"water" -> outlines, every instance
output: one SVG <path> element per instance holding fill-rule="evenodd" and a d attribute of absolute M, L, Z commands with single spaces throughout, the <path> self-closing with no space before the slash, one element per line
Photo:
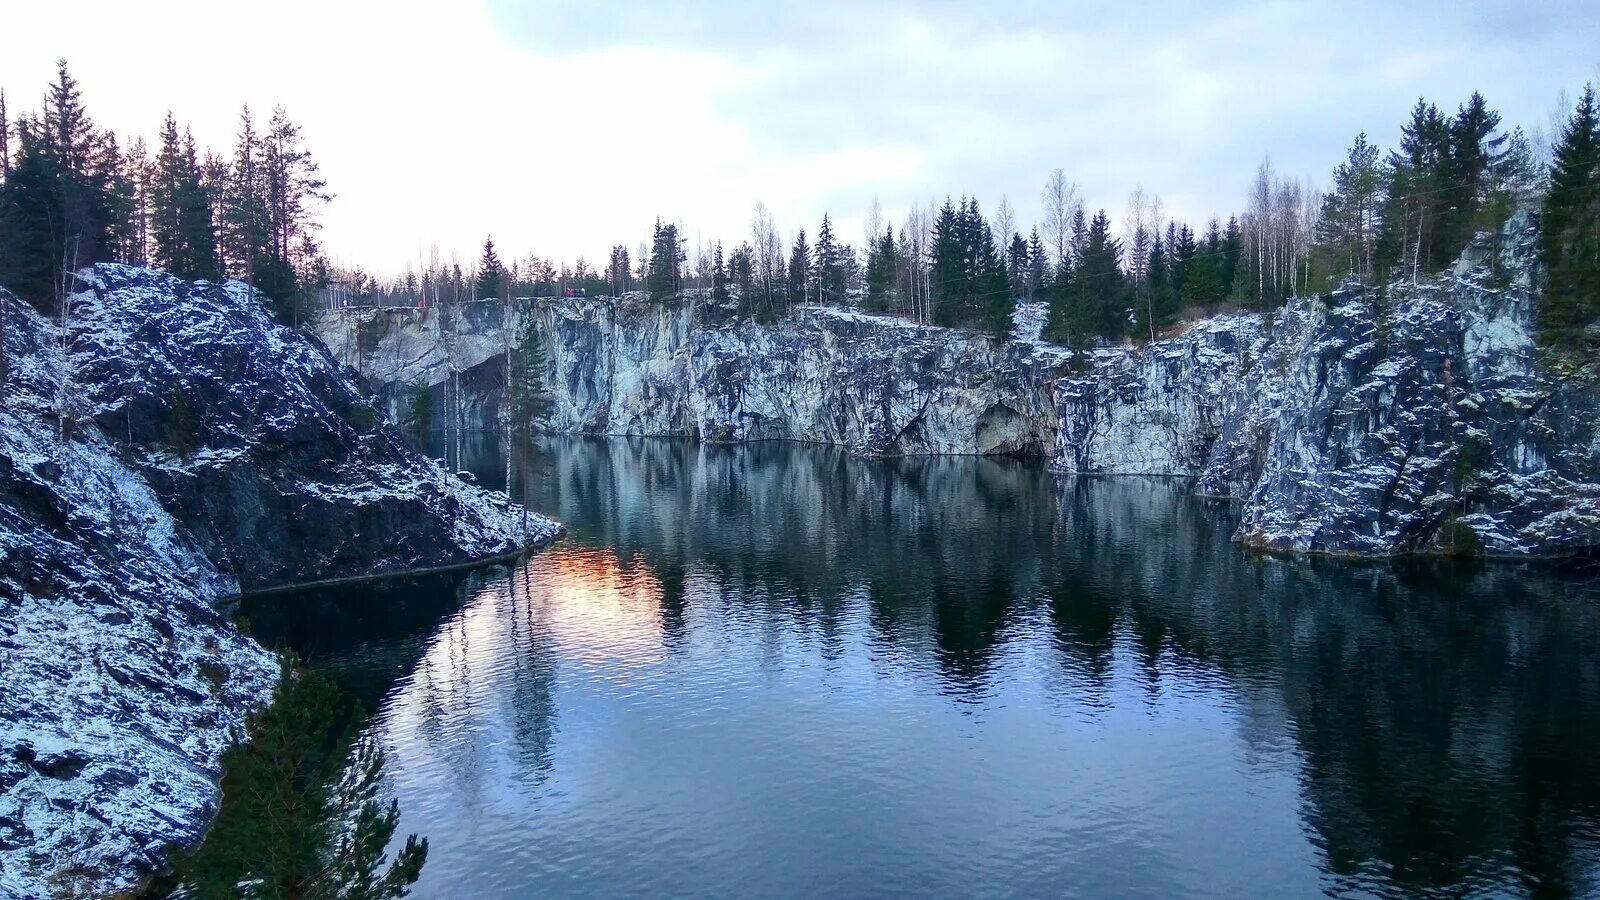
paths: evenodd
<path fill-rule="evenodd" d="M 426 834 L 432 849 L 417 896 L 1033 896 L 1594 895 L 1600 891 L 1600 589 L 1586 568 L 1441 563 L 1369 564 L 1253 555 L 1228 542 L 1229 510 L 1164 479 L 1059 479 L 1035 463 L 978 459 L 855 460 L 827 448 L 772 444 L 712 448 L 678 441 L 553 439 L 511 473 L 534 507 L 564 521 L 571 536 L 517 566 L 252 601 L 244 611 L 258 635 L 296 647 L 363 698 L 388 756 L 387 785 L 402 805 L 402 830 Z M 490 484 L 507 473 L 491 439 L 468 447 L 470 465 Z"/>

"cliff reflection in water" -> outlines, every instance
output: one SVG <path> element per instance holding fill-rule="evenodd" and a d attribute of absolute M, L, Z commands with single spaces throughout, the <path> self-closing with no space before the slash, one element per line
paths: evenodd
<path fill-rule="evenodd" d="M 1255 556 L 1228 543 L 1229 509 L 1193 497 L 1186 482 L 1062 479 L 1026 462 L 966 459 L 857 460 L 831 450 L 775 444 L 715 447 L 675 441 L 557 439 L 541 442 L 527 467 L 530 504 L 567 524 L 571 537 L 517 567 L 480 573 L 455 586 L 388 589 L 438 598 L 406 637 L 317 619 L 357 616 L 377 600 L 348 594 L 280 607 L 267 625 L 356 680 L 391 672 L 376 719 L 407 823 L 435 841 L 424 884 L 495 893 L 833 893 L 871 883 L 892 891 L 967 894 L 992 890 L 997 871 L 1013 892 L 1287 894 L 1340 890 L 1403 894 L 1435 886 L 1533 894 L 1600 890 L 1600 601 L 1587 571 L 1506 565 L 1368 564 Z M 491 444 L 477 470 L 491 483 L 506 470 Z M 354 632 L 371 638 L 318 646 L 312 635 Z"/>

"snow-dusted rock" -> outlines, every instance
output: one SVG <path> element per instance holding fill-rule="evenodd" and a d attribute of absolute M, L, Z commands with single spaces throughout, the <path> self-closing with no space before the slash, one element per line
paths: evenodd
<path fill-rule="evenodd" d="M 99 895 L 126 888 L 158 867 L 165 847 L 198 839 L 217 801 L 217 759 L 248 711 L 270 696 L 277 662 L 212 608 L 227 594 L 289 583 L 460 562 L 511 550 L 554 534 L 557 526 L 537 516 L 526 533 L 510 501 L 447 476 L 388 429 L 320 345 L 277 325 L 244 286 L 189 283 L 149 270 L 102 265 L 82 273 L 66 330 L 0 290 L 8 371 L 0 412 L 0 896 L 47 896 L 68 888 Z"/>
<path fill-rule="evenodd" d="M 785 439 L 834 443 L 862 454 L 1027 453 L 1042 455 L 1065 473 L 1191 475 L 1206 494 L 1243 499 L 1239 539 L 1274 549 L 1377 555 L 1478 548 L 1495 554 L 1558 553 L 1600 544 L 1600 410 L 1591 381 L 1554 371 L 1533 344 L 1532 304 L 1540 283 L 1536 220 L 1521 212 L 1494 241 L 1482 237 L 1451 271 L 1417 285 L 1396 284 L 1381 292 L 1350 287 L 1327 298 L 1297 298 L 1269 318 L 1244 313 L 1214 317 L 1145 347 L 1106 347 L 1079 356 L 1036 340 L 1046 314 L 1040 304 L 1018 304 L 1010 341 L 839 309 L 799 308 L 773 327 L 728 321 L 727 311 L 694 302 L 653 303 L 641 297 L 522 301 L 512 317 L 536 316 L 547 339 L 555 410 L 542 426 L 561 432 L 691 436 L 720 441 Z M 497 427 L 508 336 L 500 303 L 476 303 L 443 310 L 339 310 L 318 325 L 334 353 L 369 378 L 391 418 L 407 420 L 415 386 L 452 382 L 449 390 L 431 390 L 435 424 L 451 411 L 465 428 Z"/>
<path fill-rule="evenodd" d="M 1539 280 L 1536 219 L 1526 211 L 1510 219 L 1496 242 L 1482 235 L 1451 272 L 1417 284 L 1392 284 L 1384 294 L 1352 284 L 1324 298 L 1297 298 L 1282 311 L 1238 390 L 1202 484 L 1207 491 L 1245 498 L 1238 537 L 1249 544 L 1276 549 L 1353 554 L 1472 551 L 1500 554 L 1551 554 L 1600 545 L 1600 403 L 1593 378 L 1548 360 L 1534 342 L 1534 299 Z"/>
<path fill-rule="evenodd" d="M 1066 353 L 1029 342 L 1001 343 L 988 337 L 842 309 L 811 307 L 795 309 L 778 328 L 742 323 L 715 324 L 703 305 L 655 302 L 631 297 L 540 300 L 523 303 L 516 314 L 538 316 L 546 339 L 556 406 L 544 426 L 562 432 L 625 435 L 689 435 L 717 441 L 786 439 L 837 444 L 863 454 L 1046 452 L 1054 439 L 1054 413 L 1049 386 L 1055 374 L 1065 370 Z M 407 423 L 415 384 L 442 385 L 452 374 L 459 387 L 462 426 L 493 429 L 500 420 L 504 354 L 480 355 L 466 348 L 506 345 L 499 304 L 485 302 L 438 310 L 340 310 L 324 318 L 318 329 L 340 360 L 356 366 L 370 379 L 389 416 Z M 418 349 L 431 341 L 448 350 L 432 368 L 398 365 L 398 357 L 433 358 Z M 435 386 L 433 422 L 445 422 L 447 389 Z M 492 332 L 462 336 L 477 323 L 493 321 Z M 413 382 L 396 381 L 402 369 L 418 375 Z"/>

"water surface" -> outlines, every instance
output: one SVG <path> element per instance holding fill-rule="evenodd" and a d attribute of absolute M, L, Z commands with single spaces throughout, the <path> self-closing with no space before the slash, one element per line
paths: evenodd
<path fill-rule="evenodd" d="M 510 467 L 514 490 L 568 526 L 571 536 L 517 566 L 250 601 L 244 611 L 258 635 L 293 646 L 363 697 L 388 756 L 387 784 L 402 805 L 402 827 L 432 842 L 418 896 L 1075 896 L 1554 895 L 1600 892 L 1600 592 L 1587 568 L 1418 562 L 1379 565 L 1260 556 L 1230 544 L 1228 507 L 1194 498 L 1181 480 L 1059 478 L 1030 462 L 960 458 L 862 461 L 825 448 L 778 444 L 714 447 L 679 441 L 550 439 Z M 503 484 L 508 468 L 492 439 L 477 438 L 466 460 L 486 483 Z"/>

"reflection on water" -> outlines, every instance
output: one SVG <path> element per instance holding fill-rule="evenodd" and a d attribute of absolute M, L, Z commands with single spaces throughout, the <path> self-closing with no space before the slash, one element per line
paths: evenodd
<path fill-rule="evenodd" d="M 940 895 L 1300 896 L 1319 892 L 1568 894 L 1600 891 L 1600 599 L 1588 571 L 1509 566 L 1372 565 L 1253 556 L 1227 542 L 1228 510 L 1193 498 L 1183 482 L 1058 478 L 1029 463 L 976 459 L 856 460 L 826 449 L 774 444 L 716 448 L 675 441 L 558 439 L 511 468 L 514 489 L 569 526 L 571 537 L 513 567 L 252 602 L 246 612 L 258 633 L 294 646 L 368 698 L 405 822 L 433 841 L 420 896 L 921 894 Z M 491 441 L 473 468 L 491 485 L 509 470 Z"/>

